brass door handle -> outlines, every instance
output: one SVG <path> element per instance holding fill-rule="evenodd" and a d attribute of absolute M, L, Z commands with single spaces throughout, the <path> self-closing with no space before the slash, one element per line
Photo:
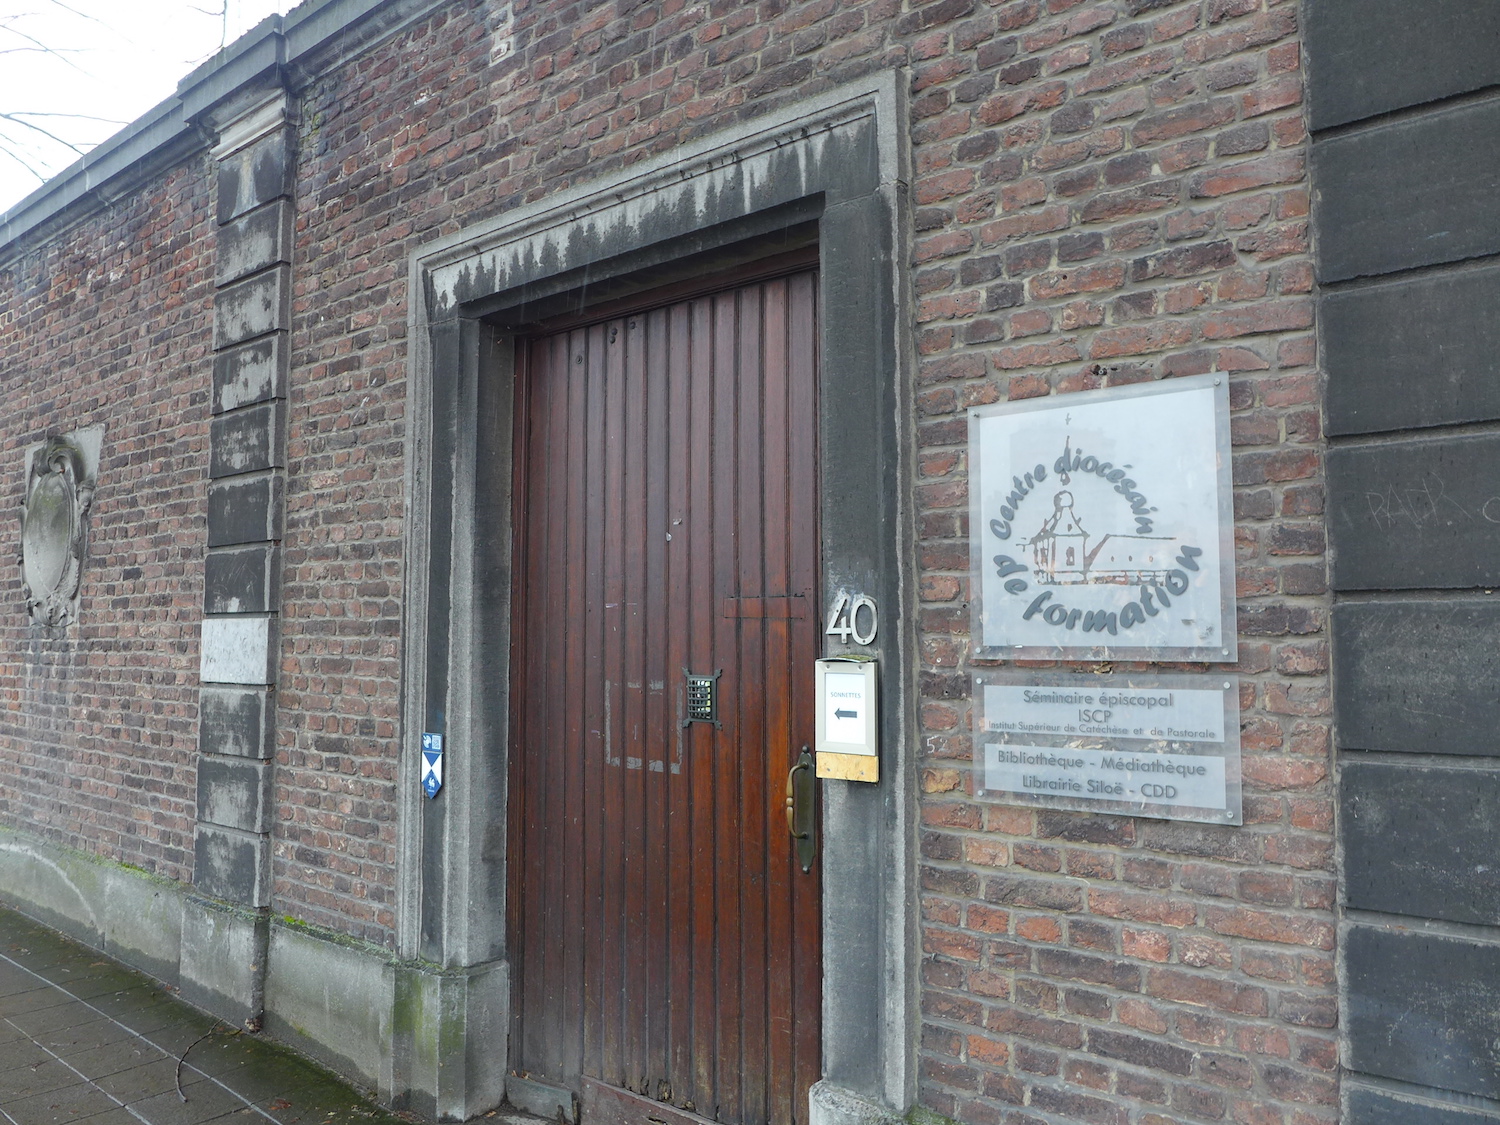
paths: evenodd
<path fill-rule="evenodd" d="M 797 814 L 796 781 L 798 772 L 808 768 L 808 763 L 799 760 L 789 771 L 786 787 L 785 809 L 789 834 L 795 839 L 799 840 L 808 838 L 809 832 L 797 832 Z"/>
<path fill-rule="evenodd" d="M 788 831 L 794 841 L 798 859 L 803 873 L 809 872 L 816 856 L 816 842 L 814 830 L 814 758 L 805 745 L 787 776 L 785 803 Z"/>

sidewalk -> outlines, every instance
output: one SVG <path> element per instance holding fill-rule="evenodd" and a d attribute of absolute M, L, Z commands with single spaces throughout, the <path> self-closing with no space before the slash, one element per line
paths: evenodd
<path fill-rule="evenodd" d="M 0 907 L 0 1125 L 58 1125 L 81 1122 L 91 1125 L 342 1125 L 401 1125 L 410 1119 L 382 1110 L 324 1069 L 267 1039 L 247 1034 L 180 1001 L 158 983 L 9 910 Z"/>

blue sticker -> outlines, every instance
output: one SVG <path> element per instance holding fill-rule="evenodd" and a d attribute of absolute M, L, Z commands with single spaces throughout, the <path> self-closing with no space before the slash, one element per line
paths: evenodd
<path fill-rule="evenodd" d="M 424 733 L 422 737 L 421 784 L 425 796 L 430 799 L 435 797 L 443 785 L 443 738 L 442 734 Z"/>

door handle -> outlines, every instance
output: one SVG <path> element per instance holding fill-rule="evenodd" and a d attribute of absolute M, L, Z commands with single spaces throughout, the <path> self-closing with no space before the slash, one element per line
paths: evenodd
<path fill-rule="evenodd" d="M 787 778 L 785 803 L 788 831 L 793 840 L 798 861 L 804 873 L 810 872 L 816 856 L 814 758 L 805 744 L 796 762 L 789 771 Z"/>

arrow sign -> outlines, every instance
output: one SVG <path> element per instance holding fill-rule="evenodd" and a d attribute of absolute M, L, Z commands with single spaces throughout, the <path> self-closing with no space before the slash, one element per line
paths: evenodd
<path fill-rule="evenodd" d="M 854 719 L 858 718 L 858 711 L 847 711 L 840 709 L 834 712 L 836 718 L 843 719 Z"/>
<path fill-rule="evenodd" d="M 422 734 L 422 750 L 420 764 L 420 784 L 427 799 L 435 798 L 443 784 L 443 739 L 441 734 L 426 733 Z"/>

